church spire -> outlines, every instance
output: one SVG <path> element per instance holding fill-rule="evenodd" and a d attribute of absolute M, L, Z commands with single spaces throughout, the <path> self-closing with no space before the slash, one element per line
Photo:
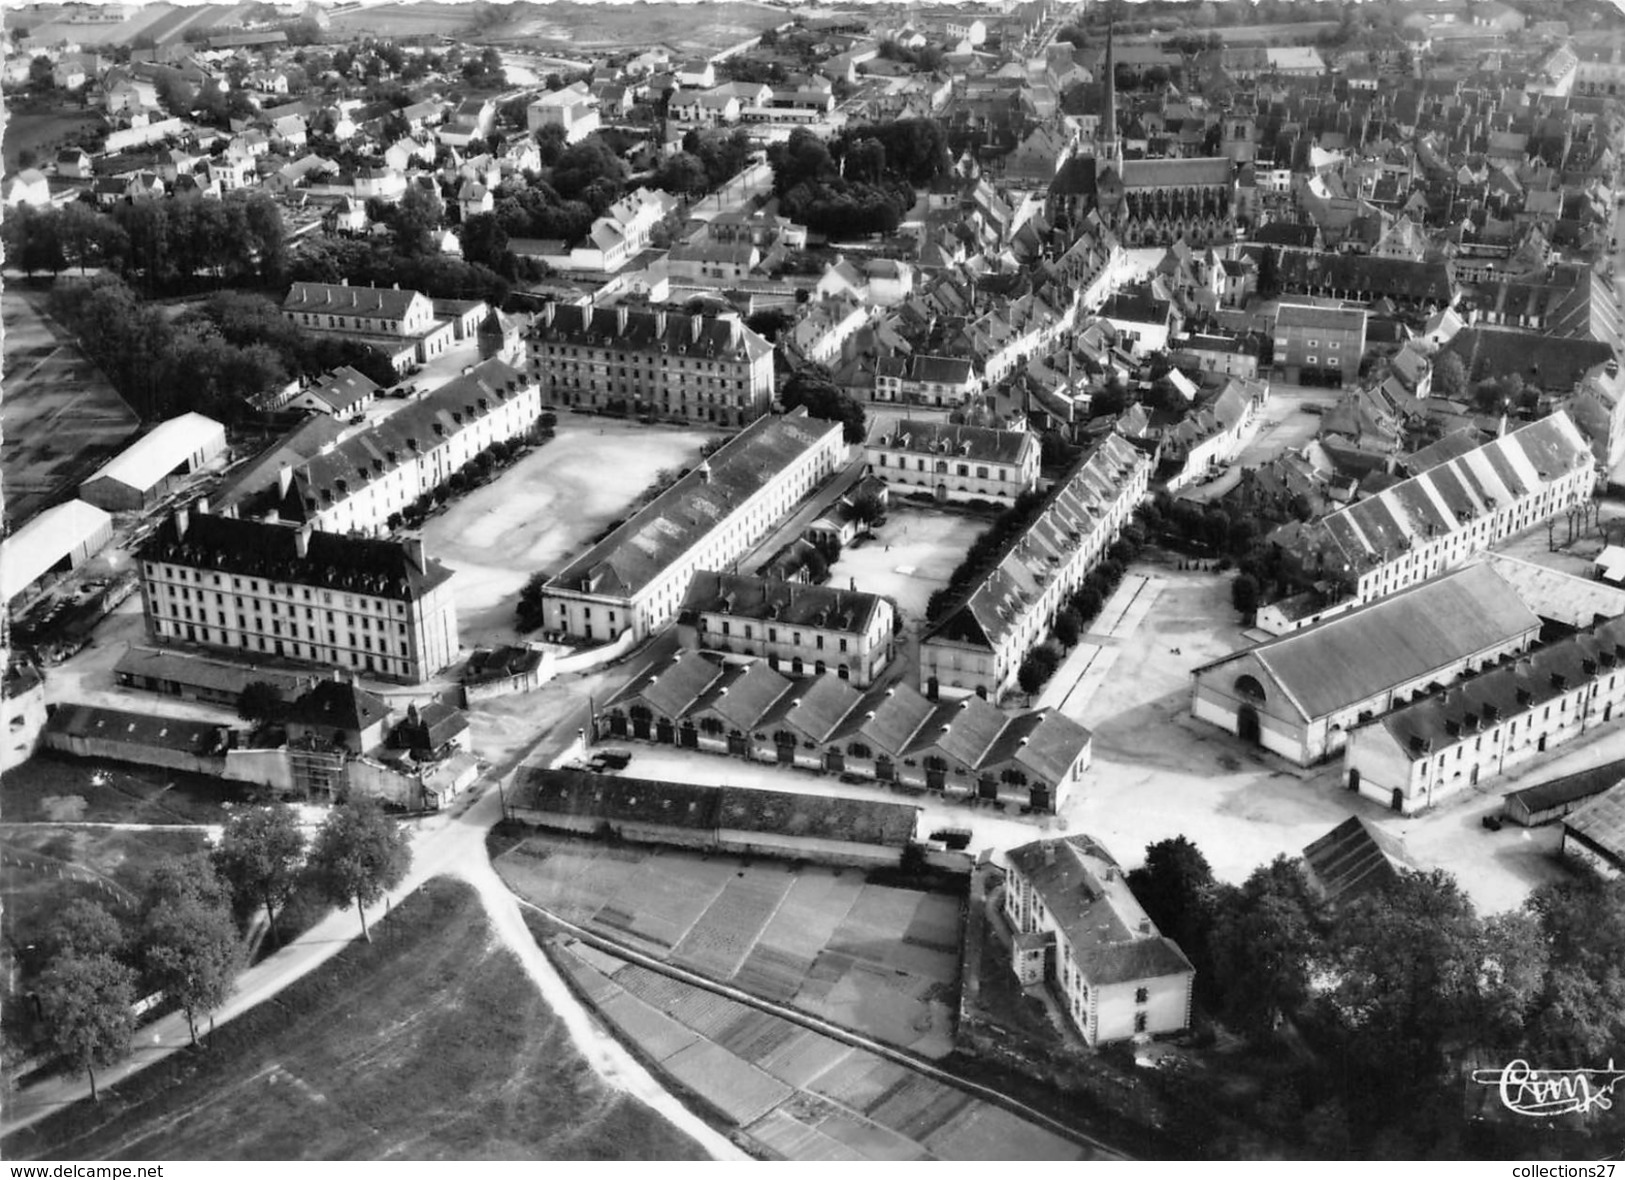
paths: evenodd
<path fill-rule="evenodd" d="M 1121 155 L 1117 119 L 1115 83 L 1115 57 L 1113 39 L 1113 24 L 1109 23 L 1102 69 L 1104 73 L 1103 92 L 1103 102 L 1096 134 L 1096 171 L 1098 175 L 1109 167 L 1119 169 Z"/>

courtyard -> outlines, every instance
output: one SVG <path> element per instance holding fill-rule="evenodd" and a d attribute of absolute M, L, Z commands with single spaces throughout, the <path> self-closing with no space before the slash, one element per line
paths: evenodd
<path fill-rule="evenodd" d="M 560 415 L 555 437 L 490 483 L 456 500 L 423 527 L 425 549 L 459 575 L 453 583 L 462 647 L 505 643 L 520 638 L 512 625 L 517 595 L 533 571 L 557 569 L 613 521 L 624 516 L 635 497 L 653 482 L 659 470 L 690 468 L 698 459 L 700 446 L 719 435 L 711 431 L 643 425 L 632 421 L 568 414 Z"/>
<path fill-rule="evenodd" d="M 972 543 L 990 525 L 987 519 L 920 506 L 905 500 L 892 499 L 885 523 L 875 528 L 873 535 L 843 549 L 838 560 L 830 567 L 829 585 L 844 588 L 854 583 L 858 590 L 891 598 L 911 625 L 922 622 L 930 595 L 944 586 Z"/>

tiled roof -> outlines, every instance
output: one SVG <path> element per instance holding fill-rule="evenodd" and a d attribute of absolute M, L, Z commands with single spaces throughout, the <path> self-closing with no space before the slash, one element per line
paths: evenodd
<path fill-rule="evenodd" d="M 249 682 L 261 681 L 274 685 L 286 700 L 292 700 L 302 691 L 311 687 L 317 678 L 315 674 L 220 660 L 176 651 L 132 646 L 120 658 L 113 668 L 115 676 L 144 677 L 222 693 L 239 694 Z"/>
<path fill-rule="evenodd" d="M 129 712 L 76 703 L 64 702 L 53 707 L 44 732 L 94 740 L 115 741 L 179 751 L 197 755 L 209 755 L 217 750 L 223 725 L 144 712 Z"/>
<path fill-rule="evenodd" d="M 1119 865 L 1103 847 L 1088 836 L 1078 835 L 1061 839 L 1036 841 L 1008 851 L 1007 860 L 1027 879 L 1065 937 L 1075 965 L 1092 988 L 1194 972 L 1192 965 L 1177 945 L 1159 933 L 1127 885 Z"/>
<path fill-rule="evenodd" d="M 1417 680 L 1475 654 L 1538 631 L 1541 622 L 1492 568 L 1475 564 L 1416 584 L 1365 606 L 1233 654 L 1196 670 L 1198 675 L 1249 655 L 1258 661 L 1306 719 L 1313 720 L 1377 696 L 1395 686 Z"/>
<path fill-rule="evenodd" d="M 734 318 L 617 308 L 565 308 L 551 303 L 532 324 L 531 339 L 539 343 L 607 347 L 633 352 L 664 352 L 671 355 L 727 360 L 755 360 L 772 352 L 771 344 Z"/>
<path fill-rule="evenodd" d="M 1618 863 L 1625 863 L 1625 784 L 1612 788 L 1563 820 L 1566 830 L 1581 836 L 1594 845 L 1608 853 Z"/>
<path fill-rule="evenodd" d="M 1625 760 L 1618 760 L 1556 778 L 1510 793 L 1507 797 L 1509 807 L 1514 803 L 1531 814 L 1542 812 L 1550 808 L 1603 793 L 1625 781 Z"/>
<path fill-rule="evenodd" d="M 1398 877 L 1399 868 L 1409 867 L 1400 844 L 1396 839 L 1358 817 L 1352 817 L 1306 847 L 1303 854 L 1306 873 L 1328 903 L 1340 906 L 1381 888 Z"/>
<path fill-rule="evenodd" d="M 389 717 L 390 708 L 382 699 L 350 682 L 323 679 L 314 688 L 300 696 L 285 709 L 284 720 L 310 726 L 361 731 Z"/>
<path fill-rule="evenodd" d="M 832 431 L 839 432 L 839 425 L 810 419 L 802 408 L 788 414 L 760 418 L 629 520 L 551 579 L 548 586 L 600 594 L 630 596 L 645 586 L 796 459 L 819 444 Z"/>

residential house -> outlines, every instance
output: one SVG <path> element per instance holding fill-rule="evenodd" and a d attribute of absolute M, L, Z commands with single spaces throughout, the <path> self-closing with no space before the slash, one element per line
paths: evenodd
<path fill-rule="evenodd" d="M 907 358 L 899 356 L 883 357 L 876 362 L 874 396 L 875 401 L 946 407 L 962 407 L 982 387 L 972 361 L 965 358 L 916 354 Z"/>

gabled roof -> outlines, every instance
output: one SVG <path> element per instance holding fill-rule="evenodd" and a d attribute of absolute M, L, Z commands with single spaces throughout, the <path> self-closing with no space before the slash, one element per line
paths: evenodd
<path fill-rule="evenodd" d="M 91 740 L 111 741 L 178 751 L 203 756 L 216 753 L 224 727 L 214 723 L 144 712 L 123 711 L 65 701 L 53 707 L 44 732 Z"/>
<path fill-rule="evenodd" d="M 331 680 L 322 680 L 311 690 L 298 697 L 285 711 L 284 720 L 313 727 L 362 731 L 389 718 L 390 708 L 382 699 L 350 682 Z"/>
<path fill-rule="evenodd" d="M 1037 440 L 1028 432 L 952 424 L 933 420 L 902 418 L 888 422 L 877 418 L 870 432 L 866 445 L 872 449 L 902 451 L 912 454 L 962 458 L 974 462 L 1019 464 L 1038 451 Z"/>
<path fill-rule="evenodd" d="M 1194 968 L 1177 945 L 1159 933 L 1128 886 L 1120 867 L 1102 845 L 1085 835 L 1036 841 L 1008 851 L 1007 862 L 1028 881 L 1063 935 L 1077 969 L 1089 986 L 1094 987 L 1194 973 Z"/>
<path fill-rule="evenodd" d="M 225 435 L 223 425 L 199 413 L 187 412 L 159 424 L 111 460 L 83 483 L 88 484 L 104 479 L 114 480 L 141 491 L 153 488 L 181 463 L 197 452 L 209 449 L 224 450 Z"/>
<path fill-rule="evenodd" d="M 1397 879 L 1401 869 L 1410 867 L 1400 841 L 1359 817 L 1352 817 L 1306 847 L 1303 854 L 1305 869 L 1311 883 L 1331 906 L 1342 906 Z"/>
<path fill-rule="evenodd" d="M 1197 677 L 1246 657 L 1257 661 L 1306 721 L 1318 719 L 1379 695 L 1397 685 L 1414 682 L 1480 652 L 1539 631 L 1540 619 L 1520 600 L 1509 585 L 1488 565 L 1471 565 L 1406 588 L 1367 605 L 1235 653 L 1195 670 Z"/>
<path fill-rule="evenodd" d="M 380 288 L 309 282 L 294 282 L 282 304 L 283 311 L 319 312 L 371 319 L 398 321 L 404 319 L 412 302 L 423 297 L 419 292 L 394 288 Z"/>
<path fill-rule="evenodd" d="M 860 634 L 867 632 L 885 601 L 878 595 L 831 586 L 813 586 L 772 578 L 697 570 L 679 612 L 685 622 L 704 614 L 723 614 L 744 619 L 776 622 Z"/>

